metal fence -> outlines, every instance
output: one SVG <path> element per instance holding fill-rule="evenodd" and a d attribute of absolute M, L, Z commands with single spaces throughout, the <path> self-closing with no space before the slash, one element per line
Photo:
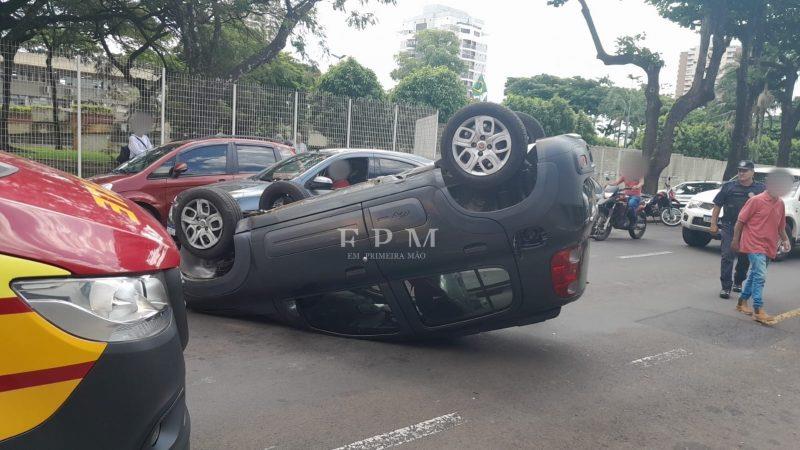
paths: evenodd
<path fill-rule="evenodd" d="M 63 53 L 48 58 L 46 53 L 19 50 L 14 57 L 8 125 L 8 147 L 3 149 L 81 176 L 106 172 L 116 166 L 115 158 L 129 137 L 129 119 L 134 112 L 146 112 L 153 118 L 154 126 L 148 136 L 155 145 L 177 140 L 220 134 L 247 135 L 304 143 L 310 149 L 338 147 L 387 149 L 433 156 L 436 139 L 438 112 L 432 108 L 336 96 L 319 92 L 305 92 L 248 82 L 235 83 L 171 72 L 159 67 L 139 65 L 121 70 L 102 58 L 89 58 Z"/>
<path fill-rule="evenodd" d="M 673 186 L 681 182 L 688 181 L 722 180 L 723 175 L 726 165 L 725 161 L 710 159 L 684 156 L 680 154 L 672 154 L 669 166 L 665 168 L 660 177 L 659 187 L 663 187 L 668 178 Z M 612 147 L 592 146 L 592 154 L 596 165 L 595 178 L 602 183 L 607 178 L 616 179 L 620 172 L 620 168 L 629 157 L 641 156 L 641 150 L 616 148 Z"/>

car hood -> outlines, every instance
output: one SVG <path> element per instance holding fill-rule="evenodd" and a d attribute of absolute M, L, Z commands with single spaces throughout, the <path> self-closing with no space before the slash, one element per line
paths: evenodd
<path fill-rule="evenodd" d="M 88 178 L 88 180 L 94 183 L 101 185 L 107 183 L 112 183 L 121 179 L 126 178 L 131 174 L 115 174 L 110 173 L 106 174 L 98 175 Z"/>
<path fill-rule="evenodd" d="M 264 189 L 272 183 L 258 180 L 254 180 L 249 178 L 244 179 L 229 181 L 213 184 L 212 187 L 225 191 L 234 198 L 254 196 L 259 196 Z"/>
<path fill-rule="evenodd" d="M 713 203 L 713 201 L 720 189 L 714 189 L 716 190 L 705 191 L 692 196 L 690 200 L 693 201 L 708 203 Z"/>
<path fill-rule="evenodd" d="M 172 240 L 160 224 L 149 214 L 133 203 L 93 183 L 31 161 L 0 152 L 0 164 L 16 168 L 15 172 L 0 177 L 0 252 L 61 267 L 75 274 L 88 275 L 134 272 L 145 272 L 177 267 L 179 263 L 179 254 Z"/>

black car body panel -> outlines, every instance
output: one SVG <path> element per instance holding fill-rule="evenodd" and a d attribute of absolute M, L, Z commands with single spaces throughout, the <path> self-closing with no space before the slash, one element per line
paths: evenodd
<path fill-rule="evenodd" d="M 206 279 L 186 276 L 184 289 L 189 306 L 209 311 L 264 314 L 288 323 L 333 334 L 361 337 L 400 337 L 470 333 L 537 322 L 557 316 L 562 306 L 582 296 L 587 275 L 588 241 L 595 199 L 588 179 L 594 170 L 591 155 L 584 141 L 572 136 L 560 136 L 537 141 L 534 189 L 517 203 L 494 211 L 465 206 L 462 193 L 455 198 L 440 168 L 419 168 L 400 176 L 385 177 L 318 197 L 314 197 L 244 219 L 237 225 L 233 266 L 224 274 Z M 579 264 L 577 288 L 568 295 L 557 295 L 551 273 L 554 254 L 572 248 Z M 372 315 L 367 326 L 357 320 L 320 324 L 349 310 Z"/>

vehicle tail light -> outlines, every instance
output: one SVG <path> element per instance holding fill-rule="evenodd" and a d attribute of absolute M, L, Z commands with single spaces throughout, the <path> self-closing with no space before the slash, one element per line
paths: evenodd
<path fill-rule="evenodd" d="M 674 191 L 670 190 L 669 191 L 669 197 L 671 200 L 675 200 L 675 195 Z"/>
<path fill-rule="evenodd" d="M 558 251 L 551 259 L 551 278 L 556 295 L 562 298 L 570 297 L 576 294 L 579 290 L 581 261 L 583 253 L 581 246 L 575 246 Z"/>

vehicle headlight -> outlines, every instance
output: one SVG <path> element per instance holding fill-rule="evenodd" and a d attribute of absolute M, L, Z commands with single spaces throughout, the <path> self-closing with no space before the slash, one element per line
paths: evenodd
<path fill-rule="evenodd" d="M 172 315 L 164 282 L 160 275 L 144 275 L 133 277 L 43 279 L 12 282 L 11 287 L 31 308 L 55 325 L 67 332 L 82 338 L 99 341 L 112 342 L 136 340 L 155 335 L 167 328 L 171 321 Z"/>
<path fill-rule="evenodd" d="M 692 209 L 700 208 L 701 204 L 700 202 L 696 201 L 690 201 L 685 208 Z"/>
<path fill-rule="evenodd" d="M 99 186 L 103 187 L 104 189 L 111 190 L 112 190 L 113 186 L 113 183 L 104 183 Z"/>

